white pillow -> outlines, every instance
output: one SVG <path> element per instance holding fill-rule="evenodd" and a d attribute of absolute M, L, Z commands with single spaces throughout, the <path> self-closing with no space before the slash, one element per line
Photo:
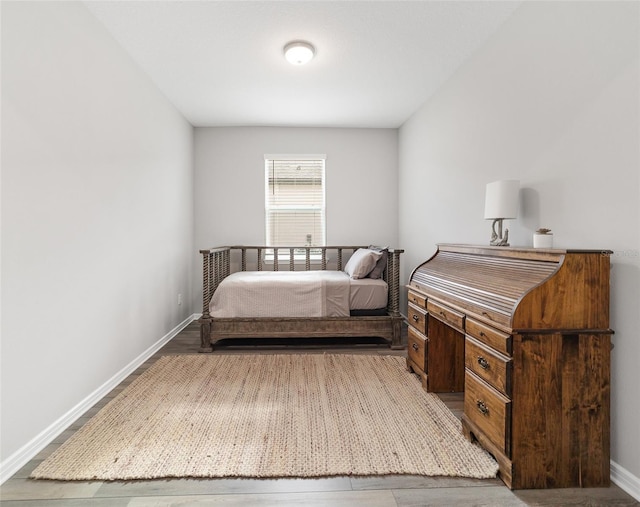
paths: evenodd
<path fill-rule="evenodd" d="M 356 279 L 365 278 L 371 272 L 382 255 L 382 252 L 364 248 L 360 248 L 353 253 L 345 266 L 344 270 L 351 278 Z"/>

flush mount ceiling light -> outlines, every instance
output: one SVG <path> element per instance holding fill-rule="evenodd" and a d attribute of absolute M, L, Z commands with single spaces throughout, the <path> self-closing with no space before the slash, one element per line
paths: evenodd
<path fill-rule="evenodd" d="M 285 59 L 294 65 L 302 65 L 308 63 L 313 57 L 315 53 L 315 48 L 309 43 L 305 41 L 301 41 L 292 41 L 285 45 L 284 50 Z"/>

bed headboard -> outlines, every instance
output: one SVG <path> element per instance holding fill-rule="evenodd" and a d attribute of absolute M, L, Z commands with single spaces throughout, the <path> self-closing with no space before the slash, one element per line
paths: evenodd
<path fill-rule="evenodd" d="M 336 266 L 331 268 L 339 271 L 343 270 L 343 252 L 349 256 L 359 248 L 369 248 L 365 246 L 324 246 L 282 247 L 250 246 L 242 245 L 240 246 L 229 246 L 200 250 L 203 260 L 203 317 L 209 317 L 209 303 L 212 296 L 221 281 L 231 273 L 232 259 L 232 253 L 236 253 L 235 258 L 239 265 L 238 270 L 247 271 L 247 266 L 252 262 L 252 270 L 263 271 L 266 265 L 270 270 L 277 271 L 282 267 L 283 261 L 288 261 L 288 271 L 296 270 L 307 271 L 314 269 L 327 270 L 330 262 Z M 399 315 L 399 293 L 400 255 L 405 251 L 400 249 L 389 249 L 386 268 L 383 273 L 383 278 L 388 284 L 388 303 L 387 307 L 389 314 L 395 316 Z M 300 269 L 302 260 L 304 260 L 304 270 Z M 265 261 L 265 254 L 269 255 L 269 261 Z"/>

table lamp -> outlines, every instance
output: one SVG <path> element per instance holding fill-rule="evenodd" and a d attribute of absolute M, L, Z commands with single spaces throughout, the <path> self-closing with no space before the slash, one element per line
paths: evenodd
<path fill-rule="evenodd" d="M 486 184 L 485 209 L 484 218 L 493 220 L 492 227 L 492 233 L 490 243 L 491 246 L 509 246 L 508 239 L 508 229 L 506 229 L 503 238 L 502 223 L 504 219 L 513 219 L 517 218 L 519 202 L 519 190 L 520 184 L 518 180 L 501 180 Z M 496 232 L 496 224 L 498 227 Z"/>

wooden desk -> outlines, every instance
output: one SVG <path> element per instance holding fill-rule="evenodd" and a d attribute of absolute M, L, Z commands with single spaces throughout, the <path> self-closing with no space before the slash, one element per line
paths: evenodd
<path fill-rule="evenodd" d="M 500 476 L 511 489 L 608 486 L 610 473 L 610 352 L 612 331 L 609 327 L 609 251 L 549 250 L 461 245 L 439 245 L 435 255 L 415 269 L 409 280 L 409 308 L 408 367 L 421 376 L 424 388 L 431 392 L 465 390 L 463 431 L 470 440 L 476 440 L 494 456 L 500 465 Z"/>

